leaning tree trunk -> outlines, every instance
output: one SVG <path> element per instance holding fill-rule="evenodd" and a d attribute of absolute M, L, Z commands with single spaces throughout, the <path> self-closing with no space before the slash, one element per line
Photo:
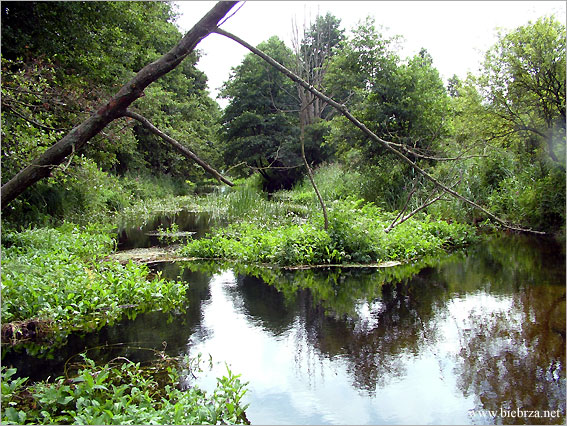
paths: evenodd
<path fill-rule="evenodd" d="M 394 154 L 402 161 L 406 163 L 441 190 L 481 211 L 496 222 L 508 229 L 514 231 L 541 234 L 545 234 L 544 232 L 512 226 L 483 207 L 463 196 L 456 191 L 446 186 L 419 166 L 398 150 L 394 148 L 392 144 L 379 137 L 351 114 L 345 106 L 325 95 L 267 55 L 261 51 L 235 35 L 221 29 L 216 29 L 215 32 L 228 38 L 242 45 L 288 77 L 293 81 L 301 86 L 323 101 L 337 110 L 363 132 L 367 136 L 381 145 L 388 151 Z"/>
<path fill-rule="evenodd" d="M 154 126 L 148 119 L 137 113 L 128 110 L 124 114 L 125 117 L 129 117 L 138 121 L 148 130 L 162 139 L 167 142 L 179 152 L 187 158 L 195 162 L 207 172 L 216 178 L 220 182 L 222 182 L 232 187 L 234 183 L 220 174 L 220 173 L 190 150 L 186 147 Z"/>
<path fill-rule="evenodd" d="M 93 137 L 116 118 L 122 117 L 129 106 L 143 94 L 144 89 L 150 84 L 169 72 L 182 62 L 185 57 L 192 52 L 200 41 L 217 28 L 221 20 L 237 2 L 233 1 L 220 1 L 184 36 L 178 44 L 156 61 L 142 68 L 134 77 L 119 90 L 117 94 L 96 112 L 80 124 L 75 127 L 65 136 L 36 159 L 27 167 L 22 170 L 1 188 L 1 208 L 3 209 L 26 189 L 38 181 L 48 176 L 53 168 L 62 163 L 70 154 L 79 150 Z"/>
<path fill-rule="evenodd" d="M 322 211 L 324 219 L 324 228 L 327 232 L 329 225 L 328 216 L 326 206 L 321 194 L 316 184 L 312 170 L 306 158 L 305 151 L 305 128 L 307 120 L 306 116 L 307 111 L 304 105 L 300 111 L 300 136 L 301 152 L 303 161 L 310 181 L 318 198 Z"/>

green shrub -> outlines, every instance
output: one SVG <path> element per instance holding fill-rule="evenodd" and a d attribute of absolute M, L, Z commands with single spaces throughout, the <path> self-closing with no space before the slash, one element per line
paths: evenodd
<path fill-rule="evenodd" d="M 548 170 L 543 170 L 537 166 L 526 166 L 522 172 L 504 179 L 496 190 L 489 196 L 490 206 L 494 211 L 512 222 L 542 230 L 556 230 L 565 225 L 565 173 L 558 168 L 552 168 Z"/>

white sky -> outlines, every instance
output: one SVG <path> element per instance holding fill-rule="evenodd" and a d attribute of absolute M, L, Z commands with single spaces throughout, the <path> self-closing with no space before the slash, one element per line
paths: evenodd
<path fill-rule="evenodd" d="M 434 64 L 445 81 L 453 75 L 465 78 L 468 72 L 476 73 L 482 61 L 484 52 L 496 42 L 497 29 L 510 30 L 541 17 L 553 14 L 564 23 L 566 19 L 566 2 L 562 1 L 535 1 L 306 1 L 249 1 L 239 4 L 232 9 L 231 14 L 242 4 L 241 8 L 221 26 L 254 46 L 276 34 L 291 48 L 292 20 L 296 19 L 300 28 L 318 14 L 330 12 L 341 20 L 341 26 L 348 31 L 367 16 L 374 16 L 377 27 L 383 26 L 385 36 L 401 35 L 403 39 L 400 54 L 402 58 L 414 56 L 424 46 L 432 56 Z M 228 79 L 232 67 L 238 66 L 248 51 L 233 41 L 212 33 L 197 46 L 204 54 L 197 66 L 208 76 L 212 97 L 216 97 L 219 87 Z M 217 2 L 211 1 L 181 1 L 176 3 L 179 7 L 180 17 L 177 23 L 183 32 L 188 31 Z M 224 106 L 225 102 L 219 99 L 219 103 Z"/>

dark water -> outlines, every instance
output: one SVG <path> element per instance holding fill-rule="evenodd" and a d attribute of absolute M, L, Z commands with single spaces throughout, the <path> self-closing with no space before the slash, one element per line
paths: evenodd
<path fill-rule="evenodd" d="M 162 230 L 171 230 L 174 226 L 177 231 L 191 234 L 178 239 L 187 238 L 200 238 L 210 229 L 212 218 L 210 214 L 205 212 L 181 211 L 175 214 L 166 214 L 158 215 L 144 221 L 132 221 L 126 220 L 119 224 L 117 240 L 119 250 L 124 250 L 136 248 L 146 248 L 154 246 L 162 246 L 172 242 L 169 239 L 160 237 L 155 235 L 155 231 Z"/>
<path fill-rule="evenodd" d="M 148 313 L 88 336 L 72 336 L 68 346 L 57 352 L 53 360 L 34 361 L 20 357 L 20 363 L 43 373 L 59 369 L 65 360 L 88 346 L 89 355 L 107 359 L 118 355 L 152 357 L 151 351 L 136 347 L 163 349 L 173 355 L 202 353 L 213 357 L 214 368 L 197 379 L 200 386 L 212 390 L 216 377 L 226 373 L 225 362 L 249 384 L 245 402 L 251 404 L 246 414 L 253 424 L 489 424 L 494 423 L 565 424 L 565 257 L 562 249 L 551 241 L 520 236 L 497 236 L 458 254 L 433 262 L 423 269 L 416 265 L 379 270 L 347 268 L 299 272 L 254 271 L 239 265 L 213 273 L 199 272 L 195 265 L 179 263 L 161 264 L 160 268 L 166 277 L 187 280 L 191 285 L 185 314 Z M 553 418 L 511 418 L 518 410 Z"/>

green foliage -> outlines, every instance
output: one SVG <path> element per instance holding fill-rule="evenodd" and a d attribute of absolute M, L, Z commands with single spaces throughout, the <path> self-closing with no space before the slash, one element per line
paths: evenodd
<path fill-rule="evenodd" d="M 554 18 L 540 18 L 505 34 L 501 33 L 497 43 L 487 51 L 481 77 L 468 76 L 465 82 L 453 77 L 450 82 L 451 104 L 453 119 L 450 127 L 454 140 L 444 143 L 444 149 L 453 156 L 463 152 L 480 157 L 460 162 L 459 167 L 460 184 L 456 188 L 460 193 L 514 224 L 539 230 L 555 232 L 565 225 L 565 27 Z M 484 215 L 457 200 L 432 205 L 428 211 L 440 217 L 477 222 L 487 219 Z M 435 166 L 434 174 L 448 181 L 456 167 L 446 163 Z"/>
<path fill-rule="evenodd" d="M 4 183 L 101 106 L 123 84 L 144 66 L 168 51 L 182 36 L 172 21 L 176 16 L 170 3 L 109 2 L 101 3 L 77 2 L 54 2 L 48 5 L 41 2 L 12 2 L 2 6 L 2 179 Z M 84 220 L 78 216 L 91 215 L 91 220 L 101 220 L 107 211 L 113 213 L 131 205 L 132 201 L 152 192 L 128 179 L 124 186 L 113 176 L 164 176 L 200 183 L 205 179 L 204 172 L 164 143 L 129 120 L 116 120 L 91 139 L 82 152 L 73 153 L 66 162 L 53 172 L 54 176 L 37 184 L 16 201 L 7 218 L 10 222 L 25 226 L 29 223 L 58 223 L 64 218 L 77 222 Z M 216 139 L 219 108 L 207 93 L 206 76 L 195 67 L 199 54 L 195 52 L 187 57 L 178 67 L 151 86 L 133 107 L 146 116 L 164 131 L 186 145 L 214 166 L 222 166 Z M 155 195 L 187 193 L 186 185 L 179 185 L 179 189 L 163 191 L 156 186 Z"/>
<path fill-rule="evenodd" d="M 297 196 L 286 193 L 269 202 L 262 200 L 261 204 L 273 205 L 271 209 L 266 207 L 258 209 L 253 206 L 248 207 L 251 214 L 245 215 L 240 221 L 218 229 L 202 239 L 190 241 L 181 250 L 181 255 L 204 258 L 231 259 L 254 263 L 272 263 L 282 265 L 356 263 L 369 263 L 390 260 L 409 260 L 442 253 L 446 249 L 464 246 L 475 238 L 472 228 L 465 225 L 431 221 L 430 217 L 422 220 L 411 219 L 395 228 L 387 235 L 384 230 L 394 218 L 392 214 L 386 213 L 371 203 L 347 198 L 329 203 L 329 230 L 324 232 L 322 214 L 315 209 L 297 214 L 294 210 L 294 203 L 304 192 L 300 189 Z M 291 201 L 281 201 L 286 198 Z"/>
<path fill-rule="evenodd" d="M 13 323 L 30 322 L 49 325 L 45 336 L 36 336 L 47 338 L 54 342 L 62 340 L 73 330 L 94 330 L 118 320 L 125 313 L 131 318 L 140 312 L 161 309 L 166 311 L 183 306 L 187 284 L 165 280 L 158 276 L 148 280 L 149 270 L 147 266 L 130 263 L 122 265 L 115 261 L 101 260 L 114 248 L 114 243 L 103 226 L 93 224 L 83 229 L 70 223 L 56 229 L 31 229 L 21 232 L 9 232 L 3 235 L 2 302 L 2 323 Z M 11 339 L 18 340 L 22 336 L 12 333 Z"/>
<path fill-rule="evenodd" d="M 227 375 L 217 379 L 217 385 L 211 395 L 195 386 L 182 390 L 180 386 L 180 372 L 168 363 L 150 370 L 130 361 L 117 365 L 109 364 L 99 367 L 83 354 L 84 364 L 73 378 L 59 377 L 52 382 L 41 382 L 24 387 L 25 378 L 12 379 L 17 370 L 2 368 L 2 424 L 248 424 L 244 410 L 248 407 L 241 402 L 246 392 L 246 383 L 241 382 L 238 375 L 234 375 L 227 366 Z"/>
<path fill-rule="evenodd" d="M 343 93 L 348 100 L 349 109 L 375 133 L 379 136 L 395 142 L 410 145 L 414 148 L 429 149 L 435 140 L 445 135 L 447 131 L 445 124 L 449 110 L 448 97 L 442 81 L 437 71 L 433 66 L 433 58 L 424 50 L 404 64 L 391 49 L 394 40 L 385 38 L 375 27 L 374 22 L 369 19 L 353 30 L 353 36 L 333 58 L 326 79 L 328 90 L 334 93 Z M 336 121 L 331 137 L 342 151 L 350 149 L 353 145 L 363 151 L 368 162 L 372 163 L 383 150 L 380 145 L 369 140 L 359 132 L 354 132 L 350 124 L 341 118 Z"/>
<path fill-rule="evenodd" d="M 298 103 L 293 95 L 296 91 L 292 81 L 278 71 L 266 64 L 253 54 L 249 54 L 235 70 L 221 91 L 221 96 L 230 101 L 223 113 L 221 138 L 224 144 L 224 159 L 229 166 L 244 163 L 250 166 L 264 168 L 270 165 L 278 167 L 295 167 L 301 163 L 298 139 L 297 119 Z M 259 44 L 258 48 L 288 68 L 292 61 L 292 53 L 279 38 L 273 37 L 265 42 Z M 262 174 L 271 190 L 285 185 L 289 187 L 297 178 L 297 169 L 262 170 Z M 243 169 L 243 175 L 249 174 L 249 169 Z"/>
<path fill-rule="evenodd" d="M 556 167 L 549 170 L 542 170 L 538 165 L 526 165 L 520 172 L 502 180 L 498 188 L 490 194 L 489 201 L 491 208 L 514 223 L 526 224 L 537 229 L 559 230 L 565 223 L 565 195 L 566 191 L 564 171 Z"/>
<path fill-rule="evenodd" d="M 349 170 L 344 166 L 339 163 L 330 163 L 321 166 L 314 170 L 314 179 L 320 192 L 324 199 L 336 200 L 343 199 L 359 195 L 359 187 L 362 177 L 357 171 Z M 304 178 L 294 189 L 290 194 L 296 196 L 305 193 L 311 193 L 314 202 L 316 200 L 316 195 L 308 178 Z"/>
<path fill-rule="evenodd" d="M 546 156 L 555 162 L 563 165 L 565 161 L 565 114 L 566 70 L 565 26 L 554 18 L 545 17 L 518 28 L 506 34 L 500 34 L 498 42 L 486 53 L 483 74 L 479 82 L 486 99 L 490 102 L 489 107 L 491 113 L 498 117 L 504 130 L 501 134 L 516 133 L 521 136 L 520 143 L 512 145 L 518 153 L 525 153 L 535 158 Z"/>
<path fill-rule="evenodd" d="M 132 72 L 151 62 L 170 48 L 172 41 L 178 37 L 179 32 L 171 22 L 174 16 L 171 6 L 165 3 L 134 3 L 112 2 L 92 3 L 59 1 L 48 4 L 41 2 L 14 2 L 2 5 L 2 20 L 3 54 L 12 59 L 19 57 L 26 59 L 43 55 L 53 58 L 59 63 L 61 72 L 73 75 L 87 75 L 96 83 L 113 84 L 130 76 Z"/>
<path fill-rule="evenodd" d="M 133 175 L 129 173 L 121 178 L 99 169 L 94 161 L 82 156 L 75 156 L 70 166 L 64 170 L 56 169 L 51 177 L 35 185 L 10 204 L 3 212 L 3 221 L 10 227 L 26 227 L 32 225 L 55 226 L 67 221 L 83 224 L 91 222 L 108 222 L 118 214 L 132 208 L 142 200 L 159 199 L 190 194 L 191 186 L 179 178 L 167 176 L 155 177 L 146 173 Z"/>

